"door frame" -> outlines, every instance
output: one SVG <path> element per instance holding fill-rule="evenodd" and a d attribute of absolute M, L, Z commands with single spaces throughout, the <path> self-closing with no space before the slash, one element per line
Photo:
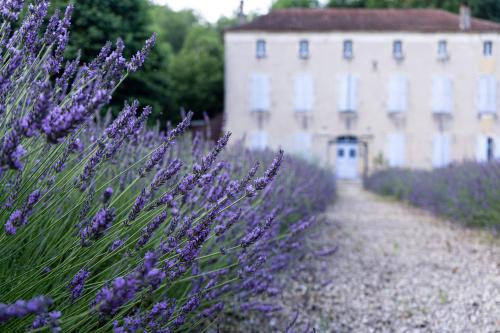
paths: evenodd
<path fill-rule="evenodd" d="M 368 155 L 369 157 L 369 146 L 367 141 L 369 137 L 366 138 L 349 134 L 344 135 L 340 135 L 335 137 L 327 142 L 327 157 L 328 165 L 332 168 L 331 161 L 331 150 L 332 146 L 337 146 L 338 143 L 346 139 L 351 140 L 358 145 L 358 155 L 362 160 L 363 165 L 362 168 L 362 178 L 367 177 L 369 170 Z M 335 154 L 337 152 L 335 148 Z"/>

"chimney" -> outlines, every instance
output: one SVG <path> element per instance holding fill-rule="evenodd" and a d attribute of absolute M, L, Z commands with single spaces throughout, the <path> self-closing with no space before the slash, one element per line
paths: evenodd
<path fill-rule="evenodd" d="M 470 30 L 471 26 L 471 13 L 470 8 L 467 2 L 463 2 L 460 6 L 459 21 L 459 26 L 461 30 L 465 31 Z"/>
<path fill-rule="evenodd" d="M 241 0 L 240 3 L 237 14 L 238 24 L 240 25 L 246 23 L 246 17 L 244 13 L 244 0 Z"/>

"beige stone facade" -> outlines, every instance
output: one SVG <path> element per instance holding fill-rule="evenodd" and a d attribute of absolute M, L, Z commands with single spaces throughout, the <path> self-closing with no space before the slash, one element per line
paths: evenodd
<path fill-rule="evenodd" d="M 255 149 L 280 147 L 337 170 L 341 178 L 353 178 L 381 167 L 391 166 L 417 168 L 440 167 L 453 162 L 471 159 L 483 161 L 500 156 L 500 126 L 497 115 L 500 42 L 500 33 L 464 31 L 451 32 L 389 31 L 260 31 L 242 29 L 225 33 L 225 128 L 239 138 L 244 137 L 247 145 Z"/>

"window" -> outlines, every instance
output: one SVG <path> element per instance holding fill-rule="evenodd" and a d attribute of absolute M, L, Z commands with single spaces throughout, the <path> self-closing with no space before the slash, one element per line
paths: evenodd
<path fill-rule="evenodd" d="M 309 57 L 309 41 L 307 40 L 301 40 L 299 43 L 299 57 L 302 59 L 308 59 Z"/>
<path fill-rule="evenodd" d="M 499 148 L 496 143 L 499 138 L 498 136 L 492 137 L 484 135 L 480 135 L 477 137 L 477 141 L 476 160 L 479 162 L 485 162 L 494 160 L 500 156 L 500 152 Z"/>
<path fill-rule="evenodd" d="M 448 77 L 442 76 L 434 76 L 432 83 L 432 111 L 435 113 L 452 113 L 453 103 L 453 88 L 452 81 Z"/>
<path fill-rule="evenodd" d="M 440 60 L 444 60 L 448 59 L 447 41 L 443 40 L 442 40 L 438 42 L 438 57 Z"/>
<path fill-rule="evenodd" d="M 477 103 L 478 113 L 483 114 L 488 113 L 495 114 L 497 109 L 497 81 L 495 77 L 491 75 L 488 75 L 480 77 L 478 86 Z"/>
<path fill-rule="evenodd" d="M 251 111 L 256 112 L 268 112 L 270 108 L 270 80 L 268 74 L 254 74 L 251 76 L 250 91 L 250 97 Z"/>
<path fill-rule="evenodd" d="M 341 158 L 342 157 L 344 157 L 344 149 L 342 148 L 338 148 L 337 152 L 337 156 Z"/>
<path fill-rule="evenodd" d="M 257 130 L 259 131 L 255 131 L 250 134 L 250 143 L 249 148 L 253 150 L 263 150 L 267 148 L 268 142 L 268 136 L 266 132 L 261 130 Z"/>
<path fill-rule="evenodd" d="M 450 146 L 449 148 L 450 143 L 450 139 L 449 134 L 445 133 L 439 133 L 434 136 L 433 141 L 433 167 L 443 167 L 449 165 Z"/>
<path fill-rule="evenodd" d="M 388 112 L 392 113 L 395 112 L 402 112 L 406 111 L 407 107 L 407 80 L 405 76 L 401 75 L 394 75 L 390 77 L 388 91 L 389 89 L 388 103 Z"/>
<path fill-rule="evenodd" d="M 400 60 L 404 58 L 402 41 L 398 40 L 395 40 L 393 44 L 393 55 L 395 59 Z"/>
<path fill-rule="evenodd" d="M 344 59 L 352 59 L 353 57 L 353 44 L 352 40 L 345 40 L 343 43 L 343 55 Z"/>
<path fill-rule="evenodd" d="M 486 56 L 492 56 L 493 52 L 493 45 L 492 41 L 487 41 L 483 42 L 483 55 Z"/>
<path fill-rule="evenodd" d="M 492 161 L 494 158 L 494 142 L 493 138 L 489 137 L 487 139 L 487 159 L 488 161 Z"/>
<path fill-rule="evenodd" d="M 265 58 L 266 56 L 266 44 L 265 40 L 259 39 L 261 40 L 257 40 L 256 47 L 256 57 L 259 59 Z"/>
<path fill-rule="evenodd" d="M 405 137 L 403 133 L 396 133 L 388 135 L 388 158 L 389 166 L 394 167 L 403 167 L 405 162 Z"/>
<path fill-rule="evenodd" d="M 308 112 L 312 111 L 313 106 L 314 102 L 314 93 L 313 80 L 310 74 L 299 74 L 295 76 L 294 99 L 294 106 L 296 112 Z"/>
<path fill-rule="evenodd" d="M 340 112 L 356 112 L 357 108 L 357 78 L 351 74 L 340 76 L 339 81 L 339 91 L 338 108 Z"/>

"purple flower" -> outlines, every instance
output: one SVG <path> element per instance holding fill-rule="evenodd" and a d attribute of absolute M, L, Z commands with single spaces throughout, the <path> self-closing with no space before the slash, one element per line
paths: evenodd
<path fill-rule="evenodd" d="M 115 219 L 116 215 L 116 210 L 113 208 L 103 208 L 96 213 L 90 224 L 82 229 L 80 233 L 82 244 L 87 244 L 90 239 L 97 239 L 101 237 L 107 229 L 111 226 Z"/>
<path fill-rule="evenodd" d="M 86 269 L 82 269 L 78 272 L 77 272 L 71 281 L 68 286 L 71 292 L 71 297 L 72 301 L 74 301 L 80 297 L 83 294 L 85 282 L 91 273 Z"/>
<path fill-rule="evenodd" d="M 156 33 L 152 33 L 154 34 L 147 40 L 145 45 L 144 48 L 135 54 L 127 65 L 127 68 L 132 72 L 136 72 L 143 64 L 149 53 L 154 45 L 156 41 Z"/>
<path fill-rule="evenodd" d="M 0 323 L 6 322 L 12 318 L 21 318 L 26 316 L 30 314 L 37 314 L 46 313 L 49 306 L 53 303 L 51 299 L 47 297 L 43 296 L 39 296 L 34 298 L 27 301 L 23 300 L 19 300 L 12 304 L 6 304 L 0 303 Z"/>
<path fill-rule="evenodd" d="M 3 0 L 0 4 L 0 13 L 5 20 L 10 21 L 17 21 L 20 13 L 23 7 L 23 0 Z"/>
<path fill-rule="evenodd" d="M 51 332 L 56 333 L 62 332 L 59 321 L 61 316 L 62 315 L 60 311 L 54 311 L 45 314 L 41 314 L 36 317 L 32 324 L 32 328 L 35 329 L 39 329 L 44 327 L 49 326 L 51 330 Z"/>

